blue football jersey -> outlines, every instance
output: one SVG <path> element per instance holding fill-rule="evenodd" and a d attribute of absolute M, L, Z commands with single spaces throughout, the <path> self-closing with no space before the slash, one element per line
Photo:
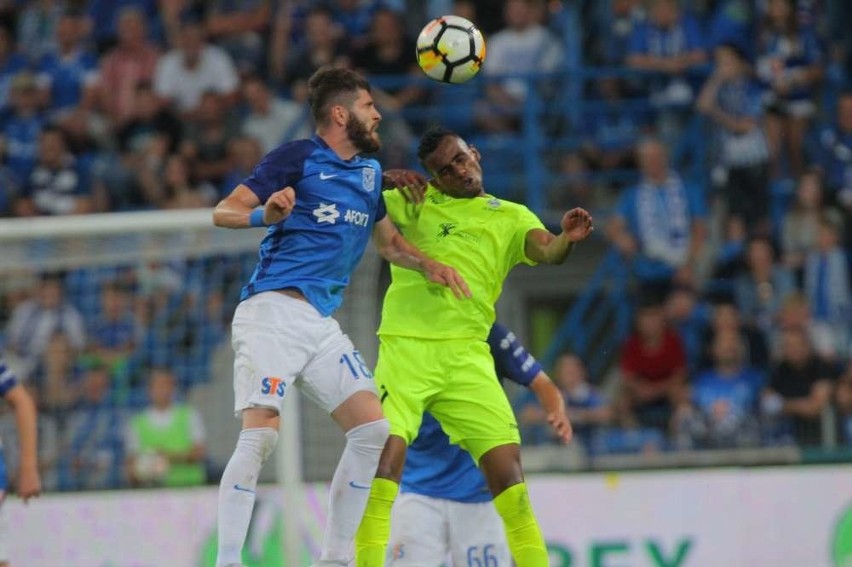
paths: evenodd
<path fill-rule="evenodd" d="M 382 169 L 376 160 L 357 156 L 348 161 L 342 159 L 319 137 L 284 144 L 266 155 L 243 184 L 250 188 L 263 204 L 274 193 L 288 186 L 294 187 L 296 197 L 295 207 L 289 217 L 280 223 L 269 227 L 260 247 L 258 264 L 249 282 L 242 290 L 241 301 L 259 292 L 289 288 L 297 288 L 323 316 L 329 316 L 341 306 L 344 290 L 367 245 L 375 222 L 380 220 L 386 215 L 381 188 Z"/>
<path fill-rule="evenodd" d="M 432 497 L 468 503 L 489 501 L 492 497 L 488 489 L 484 478 L 470 454 L 457 445 L 452 445 L 436 419 L 426 412 L 417 437 L 409 447 L 400 490 Z M 542 370 L 540 364 L 517 339 L 513 333 L 501 325 L 493 324 L 487 340 L 495 363 L 496 376 L 501 379 L 505 378 L 527 387 Z"/>

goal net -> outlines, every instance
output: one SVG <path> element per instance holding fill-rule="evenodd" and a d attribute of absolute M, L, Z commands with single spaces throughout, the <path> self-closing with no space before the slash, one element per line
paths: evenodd
<path fill-rule="evenodd" d="M 0 220 L 0 343 L 7 358 L 13 360 L 36 390 L 43 413 L 62 412 L 83 395 L 80 369 L 93 359 L 106 359 L 110 365 L 112 402 L 132 413 L 147 401 L 145 382 L 147 368 L 165 366 L 175 373 L 184 395 L 203 413 L 213 471 L 223 468 L 234 446 L 239 423 L 233 418 L 232 367 L 229 326 L 239 293 L 254 268 L 262 229 L 230 230 L 212 227 L 210 209 Z M 284 479 L 291 504 L 302 482 L 330 479 L 343 446 L 343 438 L 331 420 L 312 405 L 299 401 L 284 422 L 277 466 L 265 467 L 265 480 Z M 336 318 L 371 364 L 376 360 L 381 260 L 369 247 L 347 291 L 347 298 Z M 57 470 L 46 474 L 47 489 L 110 488 L 124 486 L 120 469 L 111 478 L 79 479 L 70 485 Z M 24 317 L 28 305 L 38 305 L 58 301 L 72 314 L 45 333 L 37 320 Z M 50 298 L 50 285 L 58 285 L 60 298 Z M 291 542 L 301 541 L 297 530 L 286 538 Z M 62 446 L 64 432 L 58 430 L 56 446 Z"/>

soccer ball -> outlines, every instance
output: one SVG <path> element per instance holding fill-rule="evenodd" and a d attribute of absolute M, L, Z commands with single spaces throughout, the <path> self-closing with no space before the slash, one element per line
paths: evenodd
<path fill-rule="evenodd" d="M 447 15 L 432 20 L 421 30 L 416 43 L 417 50 L 416 54 L 418 64 L 429 77 L 442 82 L 458 84 L 470 80 L 479 72 L 484 61 L 486 52 L 485 43 L 482 33 L 472 22 L 459 16 Z"/>

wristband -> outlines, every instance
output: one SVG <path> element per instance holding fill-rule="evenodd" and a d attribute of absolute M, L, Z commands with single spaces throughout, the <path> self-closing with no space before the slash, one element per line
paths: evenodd
<path fill-rule="evenodd" d="M 252 227 L 264 227 L 265 225 L 263 218 L 264 213 L 263 209 L 255 209 L 250 213 L 249 220 L 249 225 Z"/>

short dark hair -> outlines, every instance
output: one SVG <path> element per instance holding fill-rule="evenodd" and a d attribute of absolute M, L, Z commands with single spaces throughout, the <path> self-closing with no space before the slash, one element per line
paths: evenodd
<path fill-rule="evenodd" d="M 313 118 L 317 124 L 322 124 L 328 121 L 331 107 L 337 104 L 351 104 L 359 90 L 371 91 L 369 83 L 362 75 L 349 69 L 334 67 L 325 67 L 314 73 L 308 81 L 309 92 L 308 97 Z M 351 99 L 344 103 L 343 98 Z"/>
<path fill-rule="evenodd" d="M 426 158 L 433 153 L 444 139 L 448 137 L 461 138 L 457 133 L 442 126 L 432 126 L 424 132 L 420 139 L 417 156 L 421 163 L 424 163 Z"/>

